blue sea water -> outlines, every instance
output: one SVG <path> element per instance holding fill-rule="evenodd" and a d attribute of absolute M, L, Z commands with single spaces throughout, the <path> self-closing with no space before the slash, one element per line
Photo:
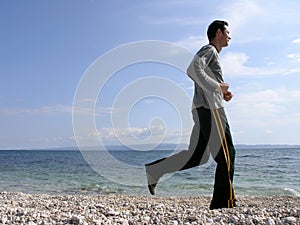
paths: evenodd
<path fill-rule="evenodd" d="M 149 195 L 146 185 L 146 178 L 143 180 L 141 185 L 125 185 L 96 172 L 90 166 L 85 160 L 80 151 L 76 150 L 0 150 L 0 191 L 34 193 L 63 194 L 117 194 L 140 195 Z M 237 149 L 234 183 L 233 184 L 237 195 L 269 196 L 284 195 L 300 196 L 300 148 L 294 148 L 264 149 L 255 148 L 251 149 Z M 216 164 L 211 160 L 207 166 L 193 168 L 188 170 L 177 172 L 160 182 L 157 187 L 157 196 L 176 196 L 211 195 L 213 190 L 214 176 Z M 145 178 L 144 163 L 170 155 L 173 151 L 165 150 L 139 151 L 127 150 L 115 150 L 109 152 L 117 161 L 140 168 L 138 172 L 141 177 Z M 112 177 L 129 179 L 135 179 L 135 175 L 130 174 L 117 165 L 110 165 L 107 169 Z M 96 152 L 101 155 L 102 152 Z"/>

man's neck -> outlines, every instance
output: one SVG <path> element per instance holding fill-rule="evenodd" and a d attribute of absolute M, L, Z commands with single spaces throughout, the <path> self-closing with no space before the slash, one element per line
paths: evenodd
<path fill-rule="evenodd" d="M 213 41 L 212 40 L 209 44 L 213 45 L 217 50 L 219 54 L 221 52 L 222 48 L 223 47 L 219 46 L 221 45 Z"/>

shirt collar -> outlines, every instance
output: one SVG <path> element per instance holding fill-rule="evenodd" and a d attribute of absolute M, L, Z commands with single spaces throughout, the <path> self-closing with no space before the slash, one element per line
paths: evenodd
<path fill-rule="evenodd" d="M 211 45 L 217 50 L 218 54 L 219 52 L 219 51 L 215 45 L 211 43 L 208 44 Z"/>

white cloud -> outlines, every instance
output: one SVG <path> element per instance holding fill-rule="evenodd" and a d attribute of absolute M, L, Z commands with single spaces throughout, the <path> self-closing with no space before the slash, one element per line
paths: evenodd
<path fill-rule="evenodd" d="M 230 29 L 232 33 L 239 33 L 240 28 L 245 28 L 245 24 L 250 24 L 253 19 L 258 18 L 258 16 L 262 14 L 264 10 L 254 1 L 246 1 L 242 0 L 240 1 L 236 1 L 231 5 L 223 5 L 222 11 L 224 16 L 229 22 Z"/>
<path fill-rule="evenodd" d="M 131 128 L 103 128 L 99 129 L 96 133 L 92 133 L 87 136 L 93 137 L 97 136 L 102 139 L 108 141 L 106 140 L 112 141 L 116 139 L 116 137 L 123 138 L 132 137 L 136 137 L 141 139 L 145 139 L 151 135 L 157 135 L 159 136 L 164 135 L 165 129 L 163 126 L 151 126 L 151 131 L 147 128 L 129 127 Z"/>
<path fill-rule="evenodd" d="M 194 51 L 201 48 L 203 45 L 208 44 L 208 41 L 206 37 L 202 36 L 190 36 L 188 37 L 180 40 L 175 43 L 186 48 L 191 49 L 189 50 Z"/>
<path fill-rule="evenodd" d="M 115 107 L 114 108 L 110 107 L 99 107 L 99 106 L 94 109 L 92 106 L 88 107 L 81 106 L 83 107 L 72 107 L 72 111 L 76 113 L 77 114 L 85 115 L 89 115 L 93 117 L 96 116 L 100 117 L 114 113 L 118 113 L 119 112 L 119 108 Z"/>
<path fill-rule="evenodd" d="M 180 18 L 176 17 L 178 18 L 143 18 L 143 19 L 147 24 L 160 25 L 169 25 L 186 26 L 190 26 L 201 25 L 205 23 L 202 18 Z"/>
<path fill-rule="evenodd" d="M 220 15 L 226 20 L 228 20 L 232 38 L 235 43 L 246 43 L 263 40 L 274 41 L 281 41 L 284 39 L 290 40 L 291 36 L 291 27 L 297 26 L 298 22 L 297 18 L 299 13 L 297 9 L 299 8 L 299 2 L 295 1 L 258 1 L 236 0 L 231 4 L 226 1 L 220 7 Z M 280 25 L 281 32 L 278 32 L 278 28 Z M 296 39 L 297 43 L 300 40 Z"/>
<path fill-rule="evenodd" d="M 290 143 L 299 144 L 297 134 L 300 127 L 300 90 L 290 90 L 285 88 L 273 90 L 269 89 L 265 90 L 253 91 L 245 93 L 238 93 L 233 101 L 227 108 L 231 125 L 235 138 L 238 143 L 249 143 L 253 144 L 264 143 L 271 143 L 275 144 L 277 143 L 288 144 Z"/>
<path fill-rule="evenodd" d="M 296 39 L 291 42 L 294 44 L 299 44 L 300 42 L 300 38 Z"/>
<path fill-rule="evenodd" d="M 300 68 L 294 68 L 290 69 L 285 73 L 283 74 L 285 75 L 295 73 L 300 73 Z"/>
<path fill-rule="evenodd" d="M 226 74 L 226 76 L 240 76 L 244 75 L 255 76 L 274 75 L 287 73 L 290 71 L 287 69 L 277 69 L 273 67 L 250 67 L 245 64 L 248 62 L 249 57 L 245 53 L 241 52 L 229 52 L 225 54 L 224 54 L 221 59 L 224 71 L 224 74 Z"/>
<path fill-rule="evenodd" d="M 38 108 L 10 108 L 0 109 L 0 115 L 12 116 L 19 115 L 43 114 L 59 114 L 64 113 L 71 114 L 74 109 L 73 106 L 63 105 L 54 105 L 52 106 L 45 106 Z M 111 114 L 112 112 L 112 108 L 110 107 L 96 107 L 95 112 L 95 116 L 101 116 L 105 114 Z M 76 109 L 79 111 L 78 112 L 86 114 L 94 114 L 94 108 L 80 107 Z M 115 107 L 114 112 L 118 112 L 118 111 L 117 107 L 116 109 Z"/>
<path fill-rule="evenodd" d="M 282 27 L 281 31 L 285 29 L 290 30 L 292 26 L 297 26 L 299 22 L 297 18 L 299 17 L 299 1 L 261 1 L 260 3 L 262 7 L 263 5 L 264 10 L 263 21 L 261 17 L 259 17 L 257 19 L 267 25 L 267 24 L 272 26 L 270 28 L 274 26 L 275 30 L 278 31 L 278 26 Z"/>
<path fill-rule="evenodd" d="M 300 62 L 300 53 L 291 53 L 293 54 L 288 54 L 287 57 L 293 60 L 297 60 L 295 61 Z"/>
<path fill-rule="evenodd" d="M 151 131 L 147 128 L 143 127 L 118 128 L 107 127 L 98 129 L 96 132 L 88 134 L 86 137 L 77 137 L 75 138 L 93 139 L 96 137 L 100 139 L 104 143 L 117 143 L 121 140 L 122 144 L 126 145 L 139 144 L 146 144 L 144 143 L 152 144 L 157 141 L 158 142 L 153 144 L 170 143 L 175 143 L 179 141 L 179 140 L 183 143 L 188 143 L 189 138 L 191 130 L 190 128 L 185 128 L 181 130 L 168 130 L 163 126 L 151 126 Z M 151 142 L 147 142 L 148 139 Z"/>
<path fill-rule="evenodd" d="M 158 14 L 152 13 L 148 17 L 149 13 L 143 11 L 143 16 L 139 18 L 146 24 L 160 25 L 164 25 L 171 26 L 169 25 L 182 26 L 196 26 L 207 25 L 207 19 L 203 18 L 202 14 L 197 14 L 197 17 L 189 16 L 193 14 L 191 11 L 193 9 L 200 9 L 196 11 L 203 9 L 209 9 L 211 4 L 209 2 L 196 0 L 189 0 L 188 2 L 180 0 L 176 1 L 176 0 L 170 1 L 155 1 L 143 2 L 142 4 L 147 7 L 154 9 L 158 12 L 166 12 Z M 184 12 L 188 12 L 185 15 Z"/>
<path fill-rule="evenodd" d="M 65 138 L 61 136 L 57 136 L 59 137 L 36 137 L 31 139 L 32 142 L 40 143 L 47 144 L 45 143 L 50 144 L 48 143 L 52 144 L 61 142 L 65 142 L 66 140 L 70 140 L 69 138 Z"/>
<path fill-rule="evenodd" d="M 59 113 L 70 113 L 72 112 L 72 108 L 71 106 L 59 105 L 56 105 L 52 106 L 45 106 L 38 108 L 12 108 L 0 109 L 0 114 L 5 115 L 11 115 L 28 114 L 40 114 Z"/>
<path fill-rule="evenodd" d="M 251 110 L 245 114 L 251 115 L 259 113 L 261 111 L 262 115 L 271 114 L 281 114 L 289 111 L 285 111 L 291 103 L 295 105 L 300 101 L 300 90 L 289 90 L 285 88 L 280 89 L 275 89 L 257 90 L 259 91 L 253 90 L 254 91 L 248 90 L 252 93 L 250 95 L 249 92 L 245 93 L 239 94 L 238 99 L 236 99 L 235 104 L 236 109 L 240 109 Z M 261 108 L 262 110 L 257 110 Z"/>

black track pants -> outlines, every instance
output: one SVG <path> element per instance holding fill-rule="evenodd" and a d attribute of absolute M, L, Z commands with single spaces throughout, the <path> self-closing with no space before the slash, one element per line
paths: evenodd
<path fill-rule="evenodd" d="M 209 158 L 210 153 L 217 164 L 215 176 L 215 180 L 213 198 L 210 207 L 211 209 L 220 208 L 233 208 L 235 204 L 235 194 L 232 186 L 234 170 L 235 151 L 231 135 L 229 126 L 224 109 L 214 109 L 212 110 L 202 107 L 193 110 L 193 114 L 194 126 L 191 135 L 189 149 L 180 152 L 169 157 L 160 159 L 146 165 L 154 178 L 158 178 L 164 175 L 164 174 L 187 169 L 201 165 L 206 163 Z"/>

